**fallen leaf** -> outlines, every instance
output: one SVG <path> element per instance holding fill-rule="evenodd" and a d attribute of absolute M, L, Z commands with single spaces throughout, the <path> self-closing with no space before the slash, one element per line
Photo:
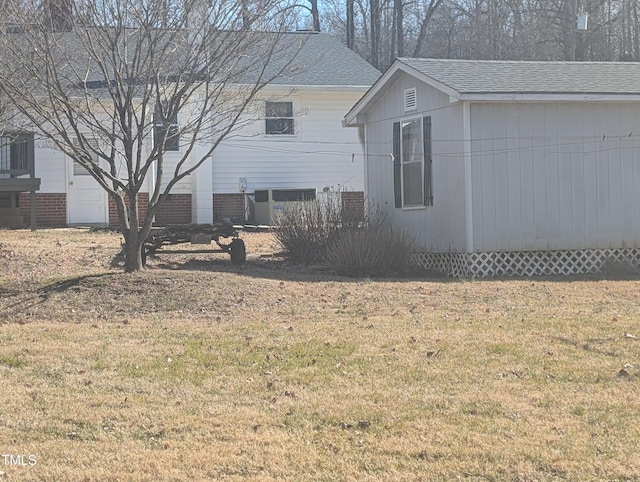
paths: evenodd
<path fill-rule="evenodd" d="M 361 429 L 365 429 L 370 427 L 371 426 L 371 422 L 368 420 L 359 420 L 358 425 L 359 428 Z"/>
<path fill-rule="evenodd" d="M 637 337 L 629 333 L 625 333 L 624 336 L 626 338 L 633 339 L 637 339 Z"/>

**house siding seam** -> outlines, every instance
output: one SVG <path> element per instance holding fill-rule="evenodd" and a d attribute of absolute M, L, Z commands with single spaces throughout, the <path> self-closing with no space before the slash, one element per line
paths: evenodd
<path fill-rule="evenodd" d="M 67 197 L 65 193 L 36 193 L 36 223 L 38 227 L 47 228 L 67 227 Z M 31 221 L 31 210 L 30 193 L 20 193 L 19 198 L 19 206 L 20 214 L 23 218 L 26 226 L 30 225 Z"/>

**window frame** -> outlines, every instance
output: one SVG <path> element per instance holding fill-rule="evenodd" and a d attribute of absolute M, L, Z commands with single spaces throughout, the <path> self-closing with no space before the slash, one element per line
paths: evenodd
<path fill-rule="evenodd" d="M 154 145 L 157 146 L 162 139 L 163 141 L 163 152 L 180 152 L 180 141 L 179 130 L 178 113 L 176 109 L 169 119 L 160 114 L 169 108 L 165 102 L 161 105 L 158 105 L 155 110 L 153 116 L 153 135 Z"/>
<path fill-rule="evenodd" d="M 422 209 L 433 205 L 432 162 L 431 116 L 412 116 L 393 123 L 393 157 L 394 203 L 395 207 L 405 210 Z M 420 191 L 419 196 L 414 195 L 408 196 L 406 182 L 409 178 L 413 180 L 420 178 Z M 419 138 L 412 141 L 405 136 L 405 128 L 409 129 L 413 125 L 413 134 Z M 416 170 L 418 163 L 420 167 L 420 173 L 409 173 L 410 169 Z M 409 148 L 413 150 L 412 154 L 408 152 Z"/>
<path fill-rule="evenodd" d="M 17 132 L 11 132 L 4 135 L 0 136 L 0 170 L 19 171 L 23 171 L 28 172 L 34 164 L 35 158 L 35 138 L 32 132 L 21 131 Z"/>
<path fill-rule="evenodd" d="M 265 107 L 264 128 L 265 136 L 296 136 L 296 127 L 294 109 L 294 101 L 265 101 Z M 278 104 L 283 105 L 288 103 L 288 108 L 286 113 L 291 115 L 270 115 L 270 106 L 274 106 Z M 287 121 L 285 130 L 270 129 L 269 126 L 270 121 Z M 274 114 L 277 114 L 277 110 Z"/>

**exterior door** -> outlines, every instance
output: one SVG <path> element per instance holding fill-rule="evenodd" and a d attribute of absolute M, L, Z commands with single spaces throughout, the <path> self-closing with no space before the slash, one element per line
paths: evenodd
<path fill-rule="evenodd" d="M 107 194 L 85 168 L 69 158 L 68 167 L 68 210 L 69 224 L 80 224 L 103 225 L 108 224 L 108 215 Z"/>

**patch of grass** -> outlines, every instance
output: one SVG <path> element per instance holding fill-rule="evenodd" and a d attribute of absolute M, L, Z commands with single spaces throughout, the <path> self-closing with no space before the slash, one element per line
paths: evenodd
<path fill-rule="evenodd" d="M 557 480 L 635 480 L 640 472 L 640 397 L 637 320 L 640 315 L 637 280 L 586 279 L 459 281 L 428 279 L 351 280 L 276 260 L 249 262 L 242 270 L 228 268 L 228 260 L 201 256 L 151 259 L 146 271 L 128 276 L 109 266 L 109 254 L 118 250 L 120 240 L 113 234 L 66 231 L 0 232 L 7 269 L 1 272 L 0 310 L 5 316 L 0 327 L 0 369 L 3 374 L 3 416 L 0 426 L 3 453 L 34 453 L 39 461 L 34 467 L 3 466 L 7 480 L 108 480 L 165 481 L 210 480 Z M 244 234 L 249 254 L 274 246 L 260 233 L 260 241 Z"/>
<path fill-rule="evenodd" d="M 0 365 L 12 369 L 21 368 L 25 366 L 26 362 L 22 358 L 6 355 L 0 354 Z"/>

